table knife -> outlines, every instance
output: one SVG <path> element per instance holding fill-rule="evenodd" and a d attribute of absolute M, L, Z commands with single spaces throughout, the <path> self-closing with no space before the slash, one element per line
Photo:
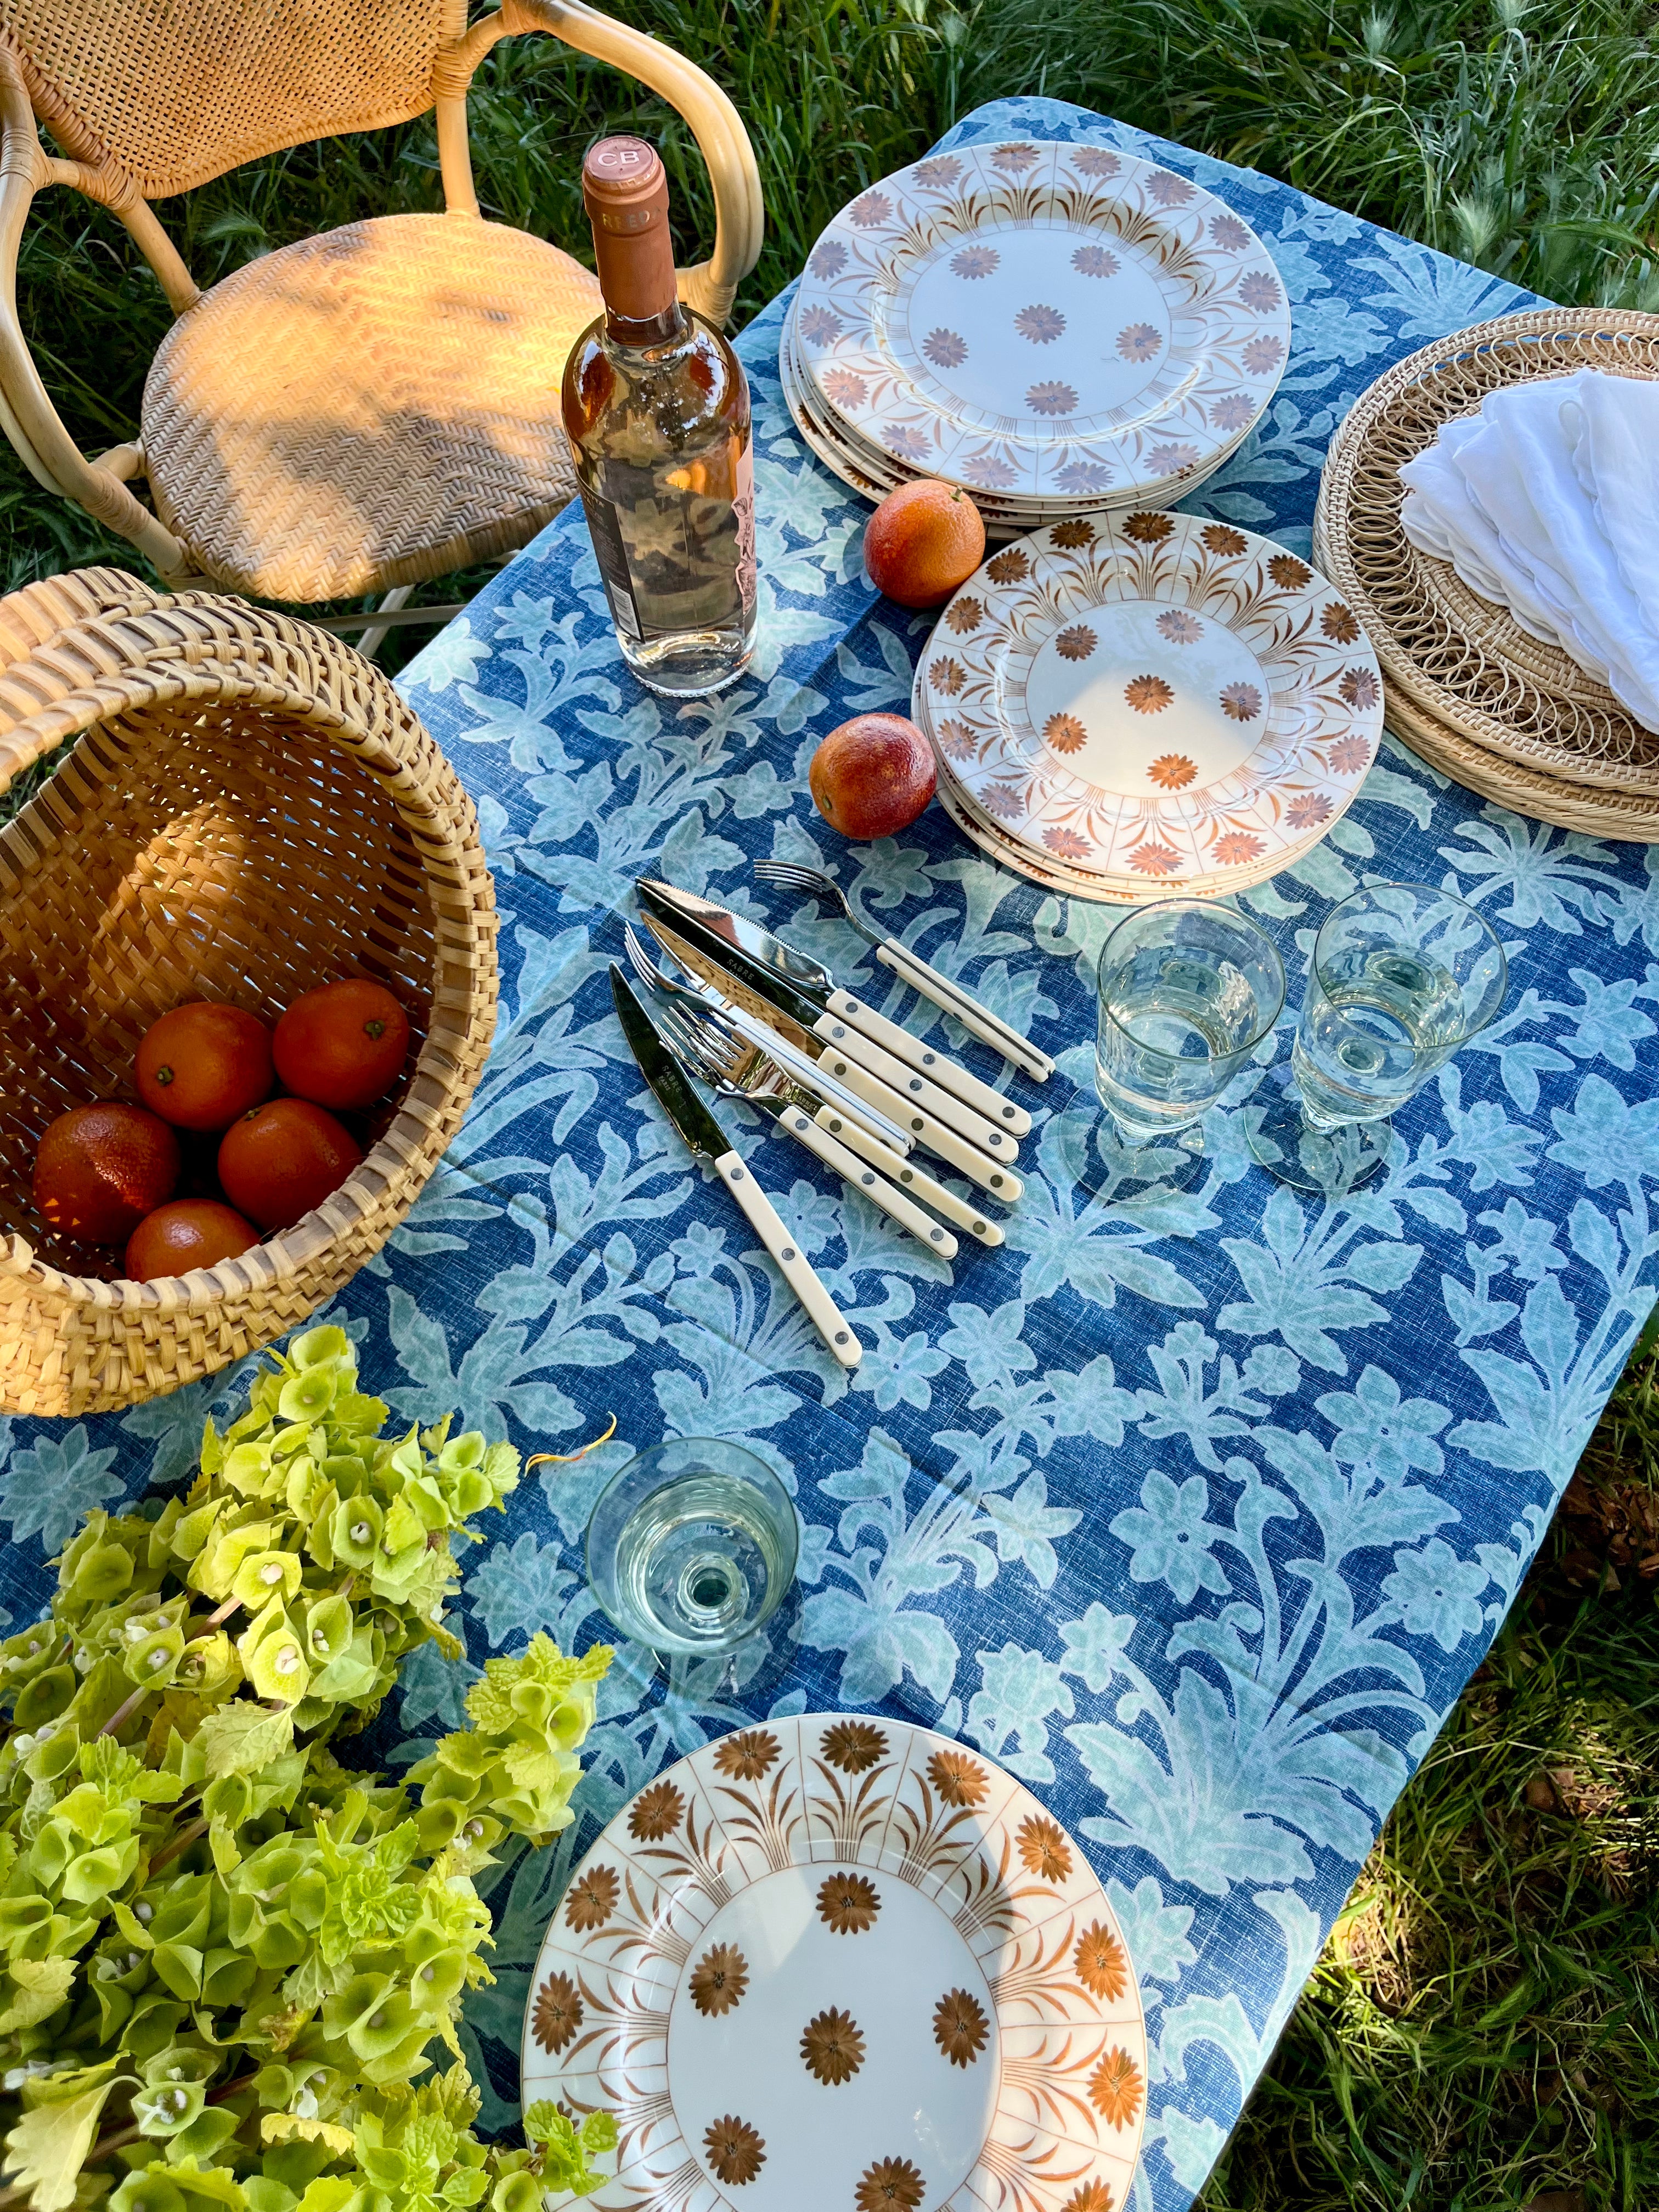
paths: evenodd
<path fill-rule="evenodd" d="M 749 1042 L 774 1057 L 787 1074 L 816 1091 L 823 1101 L 887 1151 L 904 1157 L 913 1149 L 914 1140 L 908 1133 L 831 1076 L 821 1064 L 823 1044 L 807 1030 L 753 994 L 738 996 L 738 987 L 722 975 L 717 984 L 689 960 L 684 941 L 649 915 L 644 924 L 660 950 L 667 951 L 690 980 L 684 986 L 663 977 L 661 988 L 717 1009 Z M 720 973 L 714 963 L 707 963 L 711 974 Z"/>
<path fill-rule="evenodd" d="M 623 1032 L 645 1079 L 677 1133 L 693 1152 L 708 1159 L 732 1193 L 837 1361 L 848 1370 L 859 1366 L 862 1346 L 739 1153 L 695 1091 L 615 962 L 610 969 L 613 999 Z"/>
<path fill-rule="evenodd" d="M 643 918 L 650 933 L 689 972 L 713 988 L 739 1011 L 777 1025 L 783 1036 L 817 1052 L 817 1066 L 883 1115 L 899 1122 L 904 1133 L 1006 1202 L 1013 1203 L 1023 1194 L 1024 1185 L 1015 1172 L 933 1117 L 910 1096 L 899 1094 L 825 1033 L 837 1026 L 812 1000 L 798 992 L 777 974 L 748 965 L 738 975 L 729 963 L 730 946 L 719 937 L 710 937 L 690 916 L 676 915 L 677 927 L 648 910 Z"/>
<path fill-rule="evenodd" d="M 790 1009 L 801 1020 L 799 1006 L 810 1004 L 812 1016 L 804 1026 L 869 1070 L 890 1088 L 995 1160 L 1012 1163 L 1019 1154 L 1012 1128 L 997 1125 L 955 1091 L 942 1087 L 945 1072 L 973 1084 L 975 1079 L 846 993 L 800 975 L 803 966 L 819 977 L 826 973 L 758 927 L 671 886 L 641 878 L 637 886 L 643 907 L 707 950 L 724 968 L 763 991 L 780 983 L 793 995 Z M 757 947 L 762 939 L 793 963 L 793 970 Z M 978 1085 L 999 1112 L 1010 1103 L 988 1086 Z M 930 1073 L 922 1073 L 915 1064 L 925 1056 L 934 1063 Z M 905 1049 L 892 1051 L 888 1040 L 897 1039 Z M 1012 1113 L 1030 1122 L 1017 1107 Z"/>
<path fill-rule="evenodd" d="M 869 1037 L 896 1060 L 963 1103 L 992 1126 L 1017 1139 L 1029 1133 L 1032 1126 L 1029 1113 L 999 1091 L 839 987 L 831 971 L 760 925 L 716 903 L 658 879 L 640 878 L 640 894 L 673 920 L 676 915 L 694 920 L 727 941 L 735 951 L 778 974 L 797 988 L 820 1000 L 823 1009 Z"/>

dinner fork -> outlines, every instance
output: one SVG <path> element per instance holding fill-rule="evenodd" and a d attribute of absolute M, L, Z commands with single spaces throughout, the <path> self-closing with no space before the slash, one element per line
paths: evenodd
<path fill-rule="evenodd" d="M 771 1024 L 727 1004 L 699 979 L 683 983 L 656 963 L 632 927 L 625 921 L 623 930 L 627 958 L 636 976 L 653 994 L 659 1006 L 686 1004 L 702 1013 L 717 1012 L 754 1048 L 769 1054 L 792 1079 L 811 1086 L 826 1103 L 832 1103 L 843 1115 L 888 1150 L 904 1157 L 911 1150 L 912 1139 L 890 1116 L 821 1067 L 815 1057 L 778 1034 Z"/>
<path fill-rule="evenodd" d="M 918 992 L 1036 1080 L 1045 1081 L 1054 1072 L 1055 1061 L 948 978 L 895 939 L 879 935 L 860 918 L 841 886 L 822 872 L 784 861 L 763 859 L 753 862 L 751 872 L 761 881 L 822 903 L 838 905 L 844 918 L 876 950 L 877 957 Z"/>
<path fill-rule="evenodd" d="M 686 1071 L 716 1091 L 759 1110 L 920 1240 L 947 1259 L 955 1255 L 957 1242 L 949 1231 L 831 1133 L 831 1127 L 845 1128 L 844 1119 L 802 1085 L 793 1083 L 775 1062 L 728 1028 L 678 1005 L 659 1008 L 660 1030 Z M 887 1164 L 901 1167 L 897 1155 L 888 1155 Z"/>
<path fill-rule="evenodd" d="M 817 1124 L 914 1195 L 989 1247 L 1005 1243 L 1004 1231 L 971 1203 L 934 1180 L 911 1161 L 895 1155 L 858 1124 L 844 1119 L 833 1106 L 820 1104 L 811 1085 L 800 1085 L 805 1095 L 796 1103 L 814 1113 Z M 747 1096 L 751 1086 L 764 1085 L 775 1065 L 763 1049 L 756 1050 L 726 1023 L 722 1013 L 709 1017 L 717 1037 L 706 1047 L 724 1085 L 734 1085 Z M 775 1079 L 789 1081 L 780 1069 Z M 726 1042 L 717 1041 L 723 1030 Z"/>

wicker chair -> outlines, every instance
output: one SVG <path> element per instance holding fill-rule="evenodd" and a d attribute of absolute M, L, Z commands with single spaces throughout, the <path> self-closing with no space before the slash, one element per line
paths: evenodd
<path fill-rule="evenodd" d="M 682 297 L 720 323 L 761 247 L 763 201 L 753 154 L 736 109 L 709 77 L 670 49 L 574 0 L 508 0 L 468 28 L 465 0 L 0 0 L 0 422 L 31 474 L 135 544 L 171 584 L 208 580 L 255 596 L 299 604 L 392 591 L 518 548 L 564 504 L 574 489 L 558 411 L 559 383 L 571 342 L 599 307 L 596 279 L 568 255 L 521 231 L 482 220 L 471 179 L 465 98 L 476 66 L 501 37 L 542 30 L 642 80 L 690 123 L 712 178 L 718 230 L 712 259 L 680 273 Z M 34 366 L 14 306 L 18 243 L 36 191 L 68 185 L 112 210 L 137 240 L 176 314 L 145 383 L 140 441 L 88 461 L 64 428 Z M 282 147 L 407 121 L 434 107 L 447 212 L 359 222 L 253 261 L 203 294 L 149 205 Z M 68 158 L 47 156 L 36 118 Z M 147 478 L 155 512 L 129 487 Z"/>

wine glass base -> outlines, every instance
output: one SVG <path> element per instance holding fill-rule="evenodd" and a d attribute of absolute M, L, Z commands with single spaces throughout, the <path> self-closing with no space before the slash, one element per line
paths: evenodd
<path fill-rule="evenodd" d="M 1291 1187 L 1335 1200 L 1362 1186 L 1377 1172 L 1387 1157 L 1392 1125 L 1387 1118 L 1340 1127 L 1328 1135 L 1313 1129 L 1306 1122 L 1294 1085 L 1280 1089 L 1269 1079 L 1248 1107 L 1249 1148 L 1256 1163 Z"/>
<path fill-rule="evenodd" d="M 1108 1113 L 1101 1117 L 1096 1130 L 1095 1149 L 1103 1176 L 1097 1183 L 1099 1194 L 1111 1203 L 1135 1202 L 1152 1192 L 1182 1192 L 1199 1179 L 1206 1159 L 1198 1125 L 1179 1133 L 1138 1145 L 1124 1141 Z"/>

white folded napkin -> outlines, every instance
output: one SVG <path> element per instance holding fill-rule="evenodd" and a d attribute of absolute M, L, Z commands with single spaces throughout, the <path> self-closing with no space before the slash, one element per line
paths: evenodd
<path fill-rule="evenodd" d="M 1399 471 L 1407 489 L 1401 513 L 1406 535 L 1420 550 L 1448 561 L 1473 591 L 1508 608 L 1527 633 L 1561 648 L 1606 685 L 1644 727 L 1659 729 L 1659 383 L 1583 369 L 1570 376 L 1508 386 L 1487 396 L 1476 413 L 1446 422 L 1433 444 Z"/>

